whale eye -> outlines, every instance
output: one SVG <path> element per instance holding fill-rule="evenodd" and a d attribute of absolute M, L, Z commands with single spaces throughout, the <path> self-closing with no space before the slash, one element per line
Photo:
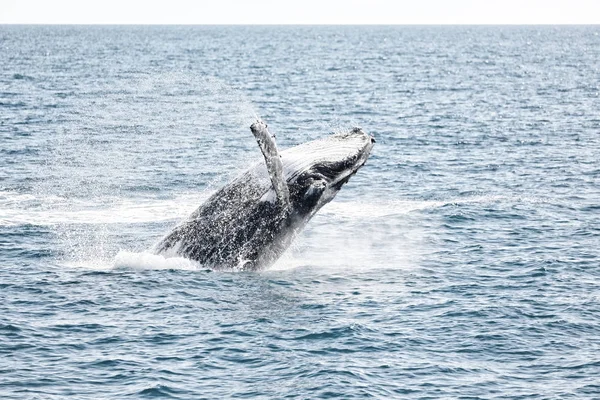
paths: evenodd
<path fill-rule="evenodd" d="M 305 196 L 311 196 L 318 193 L 320 195 L 326 187 L 326 183 L 322 180 L 316 180 L 312 182 L 308 188 L 305 193 Z"/>
<path fill-rule="evenodd" d="M 327 186 L 325 181 L 321 179 L 311 179 L 307 188 L 304 194 L 303 198 L 304 202 L 311 205 L 316 203 L 320 198 Z"/>

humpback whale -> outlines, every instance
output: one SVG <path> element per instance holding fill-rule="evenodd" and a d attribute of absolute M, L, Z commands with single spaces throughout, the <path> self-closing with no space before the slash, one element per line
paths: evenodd
<path fill-rule="evenodd" d="M 374 138 L 357 128 L 299 145 L 279 152 L 274 138 L 265 123 L 259 120 L 250 126 L 265 159 L 256 163 L 227 185 L 214 193 L 185 221 L 177 226 L 154 247 L 153 252 L 168 257 L 178 256 L 192 259 L 211 269 L 256 270 L 269 267 L 279 258 L 318 210 L 333 199 L 340 189 L 365 163 L 375 142 Z"/>

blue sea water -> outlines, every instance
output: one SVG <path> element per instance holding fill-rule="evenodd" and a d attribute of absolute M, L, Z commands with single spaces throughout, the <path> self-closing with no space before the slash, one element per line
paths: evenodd
<path fill-rule="evenodd" d="M 0 399 L 235 398 L 465 398 L 600 398 L 600 26 L 382 27 L 0 26 Z M 257 273 L 212 272 L 181 259 L 161 260 L 144 252 L 215 190 L 261 156 L 248 127 L 258 115 L 266 120 L 283 149 L 357 124 L 378 139 L 370 160 L 329 205 L 321 210 L 286 255 L 272 268 Z"/>

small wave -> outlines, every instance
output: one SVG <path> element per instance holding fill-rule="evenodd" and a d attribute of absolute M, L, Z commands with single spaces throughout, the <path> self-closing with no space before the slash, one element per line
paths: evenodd
<path fill-rule="evenodd" d="M 29 194 L 25 194 L 13 191 L 6 191 L 2 190 L 0 193 L 0 206 L 7 206 L 35 200 L 35 196 Z"/>
<path fill-rule="evenodd" d="M 12 77 L 16 80 L 33 80 L 34 78 L 30 76 L 18 73 L 14 73 Z"/>

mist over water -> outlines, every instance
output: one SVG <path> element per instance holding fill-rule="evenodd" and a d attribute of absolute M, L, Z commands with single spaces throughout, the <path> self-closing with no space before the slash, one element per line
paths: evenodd
<path fill-rule="evenodd" d="M 598 67 L 600 31 L 595 27 L 119 27 L 0 26 L 0 356 L 0 397 L 8 399 L 49 398 L 298 398 L 597 398 L 600 348 L 599 280 L 600 218 L 598 200 L 600 137 Z M 337 196 L 318 213 L 285 255 L 270 269 L 256 273 L 213 272 L 189 260 L 152 255 L 148 250 L 214 192 L 262 157 L 248 126 L 259 116 L 267 122 L 282 149 L 358 125 L 378 139 L 370 158 Z"/>

